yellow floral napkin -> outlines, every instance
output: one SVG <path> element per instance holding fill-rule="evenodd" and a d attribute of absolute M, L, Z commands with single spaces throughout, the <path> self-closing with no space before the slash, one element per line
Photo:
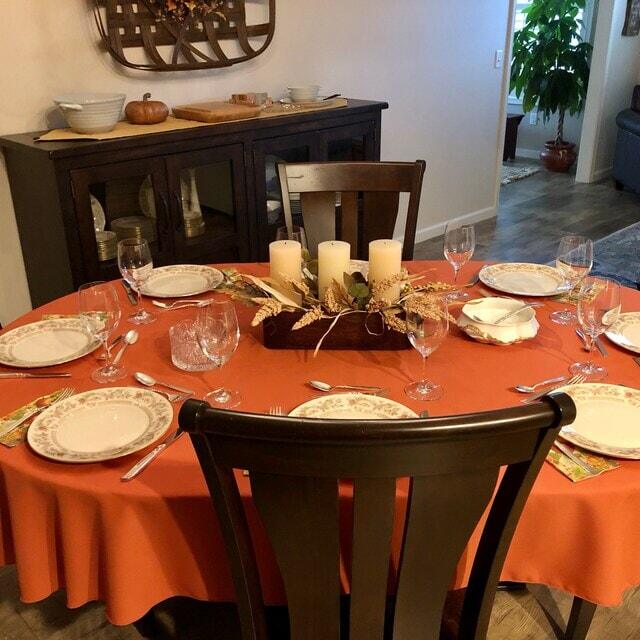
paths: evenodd
<path fill-rule="evenodd" d="M 589 473 L 562 453 L 552 449 L 547 456 L 546 460 L 573 482 L 579 482 L 589 478 L 595 477 L 607 471 L 617 469 L 620 465 L 612 459 L 605 458 L 573 447 L 572 452 L 578 459 L 582 460 L 591 466 L 597 473 L 593 474 Z"/>
<path fill-rule="evenodd" d="M 0 419 L 0 443 L 8 447 L 13 447 L 19 444 L 25 440 L 28 429 L 32 422 L 39 413 L 27 419 L 16 428 L 10 429 L 12 422 L 19 419 L 36 408 L 36 403 L 42 400 L 50 404 L 56 401 L 64 389 L 60 390 L 33 400 L 33 401 L 17 409 Z"/>

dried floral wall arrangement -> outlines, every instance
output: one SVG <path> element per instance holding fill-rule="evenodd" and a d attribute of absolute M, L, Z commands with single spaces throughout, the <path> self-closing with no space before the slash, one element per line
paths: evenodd
<path fill-rule="evenodd" d="M 257 0 L 268 12 L 268 19 L 258 24 L 248 24 L 245 0 L 95 0 L 94 15 L 99 32 L 105 46 L 113 58 L 126 67 L 151 71 L 180 71 L 226 67 L 249 60 L 261 54 L 271 43 L 275 29 L 275 0 Z M 140 62 L 126 50 L 141 50 L 147 62 Z"/>

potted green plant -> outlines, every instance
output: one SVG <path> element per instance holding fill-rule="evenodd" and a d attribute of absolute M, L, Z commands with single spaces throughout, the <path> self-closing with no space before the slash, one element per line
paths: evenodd
<path fill-rule="evenodd" d="M 546 168 L 553 171 L 567 172 L 576 159 L 575 144 L 564 140 L 564 121 L 566 112 L 575 116 L 583 111 L 586 98 L 590 68 L 591 45 L 583 41 L 581 16 L 587 0 L 534 0 L 525 10 L 525 26 L 515 33 L 510 83 L 511 89 L 523 102 L 523 111 L 528 112 L 536 108 L 546 122 L 557 113 L 557 134 L 555 140 L 547 142 L 539 157 Z"/>

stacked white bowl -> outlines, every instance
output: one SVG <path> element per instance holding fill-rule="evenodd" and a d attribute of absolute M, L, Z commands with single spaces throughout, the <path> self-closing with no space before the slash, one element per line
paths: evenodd
<path fill-rule="evenodd" d="M 110 132 L 120 119 L 126 95 L 113 93 L 72 93 L 54 97 L 54 102 L 62 111 L 69 126 L 75 132 L 84 134 Z"/>
<path fill-rule="evenodd" d="M 302 86 L 288 87 L 288 89 L 291 101 L 295 103 L 306 102 L 312 102 L 317 100 L 320 87 L 317 85 L 306 85 Z"/>

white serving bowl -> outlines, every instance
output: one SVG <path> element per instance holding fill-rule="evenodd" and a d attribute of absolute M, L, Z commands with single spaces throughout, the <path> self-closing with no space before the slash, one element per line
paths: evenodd
<path fill-rule="evenodd" d="M 126 95 L 113 93 L 73 93 L 55 97 L 54 102 L 62 111 L 69 126 L 75 132 L 85 134 L 110 132 L 120 119 Z"/>
<path fill-rule="evenodd" d="M 320 87 L 319 85 L 304 85 L 306 86 L 288 87 L 290 98 L 292 102 L 311 102 L 317 100 Z"/>
<path fill-rule="evenodd" d="M 517 343 L 535 337 L 539 328 L 534 308 L 527 308 L 503 322 L 496 324 L 496 320 L 507 313 L 523 307 L 525 303 L 519 300 L 500 297 L 488 297 L 478 301 L 473 301 L 463 306 L 462 313 L 457 321 L 458 326 L 473 339 L 485 343 L 497 345 L 505 345 Z"/>

